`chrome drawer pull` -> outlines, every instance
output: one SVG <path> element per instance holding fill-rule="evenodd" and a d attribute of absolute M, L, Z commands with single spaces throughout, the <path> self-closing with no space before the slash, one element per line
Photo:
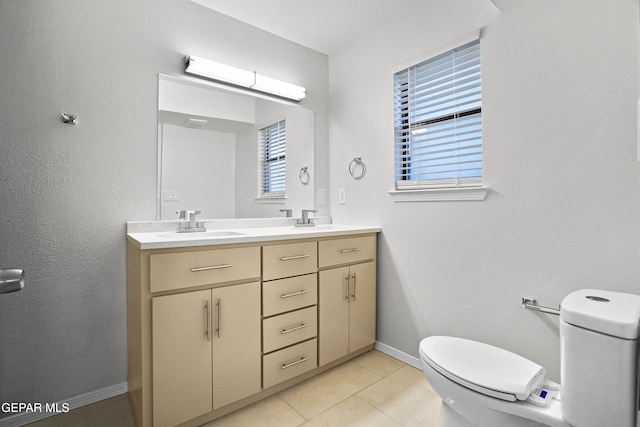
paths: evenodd
<path fill-rule="evenodd" d="M 290 256 L 280 257 L 280 260 L 283 261 L 293 260 L 307 258 L 311 256 L 307 254 L 301 254 L 303 255 L 298 255 Z"/>
<path fill-rule="evenodd" d="M 347 249 L 344 249 L 340 250 L 340 253 L 343 254 L 347 253 L 356 252 L 360 251 L 362 249 L 356 248 L 351 248 Z"/>
<path fill-rule="evenodd" d="M 302 291 L 286 294 L 282 294 L 281 297 L 282 299 L 291 297 L 305 294 L 311 292 L 308 290 L 300 290 Z"/>
<path fill-rule="evenodd" d="M 204 271 L 221 269 L 230 268 L 232 267 L 232 264 L 220 264 L 222 265 L 218 265 L 203 267 L 197 267 L 191 268 L 191 271 L 194 272 Z"/>
<path fill-rule="evenodd" d="M 304 356 L 300 359 L 294 362 L 287 364 L 283 364 L 281 367 L 281 369 L 286 369 L 288 368 L 304 362 L 308 360 L 309 360 L 309 358 Z"/>
<path fill-rule="evenodd" d="M 311 324 L 307 324 L 301 323 L 300 325 L 289 329 L 283 329 L 281 332 L 281 334 L 285 334 L 298 330 L 308 327 Z"/>

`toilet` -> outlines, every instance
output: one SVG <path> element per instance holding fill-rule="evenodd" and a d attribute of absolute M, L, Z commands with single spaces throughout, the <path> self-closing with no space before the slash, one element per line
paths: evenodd
<path fill-rule="evenodd" d="M 560 312 L 561 367 L 561 385 L 549 380 L 543 367 L 523 357 L 503 349 L 475 341 L 449 336 L 432 336 L 422 340 L 419 349 L 423 371 L 431 385 L 443 400 L 441 427 L 636 427 L 639 407 L 639 372 L 638 344 L 640 317 L 640 296 L 601 290 L 585 289 L 572 292 L 562 300 Z"/>

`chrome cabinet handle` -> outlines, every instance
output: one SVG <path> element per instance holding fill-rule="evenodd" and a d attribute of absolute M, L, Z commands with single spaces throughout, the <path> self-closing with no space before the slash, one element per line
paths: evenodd
<path fill-rule="evenodd" d="M 205 333 L 207 341 L 211 341 L 210 333 L 211 313 L 210 309 L 209 300 L 208 300 L 206 301 L 205 302 Z"/>
<path fill-rule="evenodd" d="M 362 249 L 356 248 L 351 248 L 347 249 L 344 249 L 340 250 L 340 253 L 343 254 L 347 253 L 356 252 L 360 251 Z"/>
<path fill-rule="evenodd" d="M 281 334 L 285 334 L 308 327 L 310 324 L 301 323 L 300 325 L 292 328 L 286 329 L 282 329 Z"/>
<path fill-rule="evenodd" d="M 282 294 L 281 297 L 282 299 L 291 297 L 305 294 L 311 292 L 308 290 L 300 290 L 300 291 L 287 294 Z"/>
<path fill-rule="evenodd" d="M 286 369 L 288 368 L 304 362 L 310 359 L 307 357 L 302 356 L 299 360 L 293 362 L 288 364 L 283 364 L 281 367 L 281 369 Z"/>
<path fill-rule="evenodd" d="M 353 281 L 353 293 L 351 294 L 351 298 L 352 296 L 354 303 L 356 300 L 356 273 L 354 272 L 351 277 L 352 277 Z"/>
<path fill-rule="evenodd" d="M 221 269 L 230 268 L 232 267 L 232 264 L 220 264 L 222 265 L 218 265 L 203 267 L 197 267 L 191 268 L 191 271 L 194 272 L 204 271 Z"/>
<path fill-rule="evenodd" d="M 218 298 L 216 303 L 217 307 L 217 327 L 216 331 L 217 333 L 217 337 L 219 340 L 221 333 L 221 310 L 222 302 L 221 298 Z"/>
<path fill-rule="evenodd" d="M 280 257 L 280 260 L 283 261 L 293 260 L 307 258 L 311 256 L 307 254 L 300 254 L 302 255 L 298 255 L 290 256 Z"/>
<path fill-rule="evenodd" d="M 350 301 L 350 295 L 349 297 L 350 291 L 350 276 L 347 274 L 344 278 L 346 282 L 345 290 L 345 294 L 344 296 L 346 301 Z"/>

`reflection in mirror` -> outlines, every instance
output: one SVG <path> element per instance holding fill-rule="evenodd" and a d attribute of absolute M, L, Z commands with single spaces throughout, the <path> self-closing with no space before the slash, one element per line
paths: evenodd
<path fill-rule="evenodd" d="M 159 74 L 158 149 L 159 166 L 157 195 L 158 199 L 157 219 L 169 220 L 177 219 L 176 210 L 201 210 L 201 219 L 277 217 L 286 216 L 279 210 L 292 209 L 295 217 L 303 209 L 311 209 L 314 205 L 313 171 L 314 167 L 314 112 L 291 103 L 228 89 L 211 83 Z M 285 167 L 285 192 L 274 197 L 261 197 L 259 185 L 259 130 L 283 120 L 286 124 Z M 306 184 L 307 176 L 300 173 L 305 167 L 311 182 Z"/>

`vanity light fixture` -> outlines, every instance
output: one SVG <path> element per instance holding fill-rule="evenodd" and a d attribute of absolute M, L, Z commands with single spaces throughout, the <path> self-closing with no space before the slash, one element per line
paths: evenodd
<path fill-rule="evenodd" d="M 255 73 L 199 57 L 191 55 L 186 57 L 186 65 L 185 72 L 191 74 L 245 87 L 251 87 L 255 82 Z"/>
<path fill-rule="evenodd" d="M 289 83 L 264 76 L 257 73 L 255 75 L 255 83 L 251 88 L 256 90 L 299 101 L 306 96 L 306 88 Z"/>
<path fill-rule="evenodd" d="M 187 118 L 184 123 L 185 126 L 195 128 L 203 128 L 208 122 L 208 120 L 204 119 L 191 118 Z"/>
<path fill-rule="evenodd" d="M 185 73 L 207 78 L 255 90 L 298 101 L 302 100 L 306 95 L 306 88 L 261 75 L 253 71 L 249 71 L 223 64 L 193 55 L 188 55 L 185 59 Z"/>

